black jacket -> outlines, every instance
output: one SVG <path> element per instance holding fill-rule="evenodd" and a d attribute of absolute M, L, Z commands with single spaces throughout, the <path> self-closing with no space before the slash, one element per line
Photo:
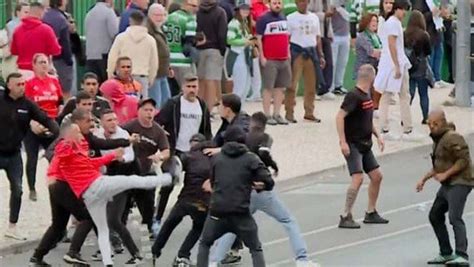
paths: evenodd
<path fill-rule="evenodd" d="M 274 182 L 269 171 L 262 161 L 253 153 L 249 152 L 248 148 L 243 144 L 232 142 L 227 142 L 222 148 L 221 152 L 213 158 L 212 167 L 211 183 L 213 190 L 211 197 L 210 208 L 210 215 L 220 217 L 228 215 L 245 214 L 249 214 L 250 197 L 254 182 L 263 182 L 265 185 L 265 190 L 273 190 Z"/>
<path fill-rule="evenodd" d="M 419 30 L 413 34 L 414 38 L 413 40 L 408 40 L 408 38 L 405 39 L 405 48 L 412 49 L 412 54 L 409 58 L 412 66 L 409 70 L 410 78 L 426 78 L 427 69 L 429 68 L 428 58 L 431 53 L 431 46 L 429 34 L 425 31 Z"/>
<path fill-rule="evenodd" d="M 196 48 L 200 49 L 218 49 L 223 57 L 226 50 L 227 30 L 228 26 L 226 13 L 224 9 L 219 6 L 215 0 L 208 0 L 206 1 L 202 1 L 196 16 L 197 21 L 197 25 L 196 32 L 203 32 L 205 36 L 206 40 L 205 44 Z"/>
<path fill-rule="evenodd" d="M 99 96 L 96 96 L 94 100 L 92 113 L 96 118 L 100 118 L 101 114 L 105 109 L 109 109 L 111 108 L 108 101 L 104 98 Z M 75 110 L 76 106 L 76 97 L 71 97 L 67 102 L 64 107 L 61 113 L 58 115 L 57 120 L 60 124 L 61 123 L 65 116 L 71 113 Z"/>
<path fill-rule="evenodd" d="M 57 136 L 59 133 L 59 128 L 56 122 L 48 118 L 46 114 L 33 102 L 23 97 L 15 100 L 10 97 L 8 88 L 0 94 L 0 154 L 8 156 L 20 151 L 21 143 L 30 127 L 30 121 L 33 120 L 37 121 L 49 129 L 52 134 Z"/>
<path fill-rule="evenodd" d="M 184 185 L 178 197 L 178 201 L 185 201 L 194 204 L 201 204 L 206 207 L 209 205 L 210 193 L 202 191 L 202 184 L 211 177 L 211 158 L 203 153 L 203 149 L 212 147 L 212 142 L 205 142 L 195 147 L 191 148 L 191 151 L 185 153 L 180 157 L 183 165 L 183 169 L 185 173 L 184 181 Z"/>
<path fill-rule="evenodd" d="M 214 144 L 218 147 L 219 147 L 223 146 L 224 142 L 224 137 L 226 129 L 231 126 L 235 126 L 240 128 L 241 129 L 246 133 L 248 133 L 249 129 L 250 121 L 250 117 L 247 113 L 242 112 L 236 116 L 230 123 L 226 120 L 222 118 L 222 123 L 215 136 L 214 137 Z"/>
<path fill-rule="evenodd" d="M 271 137 L 267 133 L 258 131 L 250 131 L 247 136 L 246 140 L 246 144 L 250 151 L 258 155 L 262 161 L 267 167 L 271 167 L 277 173 L 279 170 L 277 163 L 273 159 L 271 155 L 270 151 L 273 141 Z"/>
<path fill-rule="evenodd" d="M 155 118 L 155 120 L 159 125 L 163 126 L 165 131 L 169 133 L 168 139 L 170 146 L 171 151 L 175 152 L 176 142 L 180 129 L 180 122 L 181 114 L 180 116 L 181 104 L 181 94 L 180 94 L 168 100 Z M 205 136 L 207 140 L 211 140 L 212 136 L 210 118 L 210 114 L 205 102 L 199 98 L 198 98 L 201 108 L 203 116 L 201 122 L 199 132 Z"/>

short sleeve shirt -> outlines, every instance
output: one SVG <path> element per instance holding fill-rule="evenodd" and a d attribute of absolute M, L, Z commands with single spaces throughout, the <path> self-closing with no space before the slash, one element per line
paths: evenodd
<path fill-rule="evenodd" d="M 287 21 L 285 17 L 281 14 L 270 11 L 265 14 L 257 21 L 256 28 L 257 35 L 261 35 L 262 37 L 263 53 L 265 58 L 269 60 L 287 60 L 289 57 L 289 34 Z"/>
<path fill-rule="evenodd" d="M 131 134 L 136 133 L 140 135 L 140 142 L 134 145 L 134 151 L 140 165 L 140 171 L 142 175 L 150 173 L 152 164 L 152 160 L 148 159 L 148 157 L 154 154 L 159 150 L 164 150 L 169 149 L 169 145 L 167 137 L 165 131 L 156 123 L 154 121 L 152 127 L 148 128 L 144 127 L 139 123 L 138 119 L 134 119 L 128 123 L 123 127 L 126 130 Z"/>
<path fill-rule="evenodd" d="M 314 47 L 318 44 L 316 40 L 317 36 L 321 36 L 319 18 L 313 13 L 309 12 L 305 14 L 299 12 L 295 12 L 287 17 L 288 23 L 288 27 L 290 35 L 290 42 L 305 48 L 310 47 Z"/>
<path fill-rule="evenodd" d="M 373 111 L 374 105 L 370 95 L 357 88 L 346 95 L 340 108 L 347 112 L 344 123 L 345 136 L 348 143 L 364 143 L 371 142 L 371 139 L 373 127 Z"/>
<path fill-rule="evenodd" d="M 404 39 L 403 28 L 401 22 L 395 16 L 391 16 L 382 26 L 382 32 L 378 34 L 381 36 L 382 46 L 382 53 L 381 57 L 388 57 L 392 62 L 389 48 L 389 44 L 388 37 L 391 36 L 396 36 L 396 47 L 398 59 L 400 66 L 405 66 L 405 64 L 409 64 L 409 60 L 406 56 L 404 48 Z"/>

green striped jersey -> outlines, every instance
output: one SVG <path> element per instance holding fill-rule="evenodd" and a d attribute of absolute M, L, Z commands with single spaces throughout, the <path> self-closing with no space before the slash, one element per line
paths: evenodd
<path fill-rule="evenodd" d="M 185 37 L 194 37 L 196 34 L 196 18 L 194 15 L 190 14 L 183 10 L 177 10 L 169 15 L 166 22 L 164 26 L 164 31 L 166 34 L 167 40 L 170 50 L 170 62 L 171 66 L 188 66 L 192 63 L 191 59 L 184 56 L 183 51 L 183 42 Z"/>
<path fill-rule="evenodd" d="M 283 13 L 285 16 L 286 17 L 291 14 L 297 11 L 297 7 L 295 3 L 295 0 L 283 0 Z"/>
<path fill-rule="evenodd" d="M 358 23 L 365 14 L 369 13 L 373 13 L 377 15 L 379 15 L 379 8 L 380 0 L 352 0 L 349 8 L 350 22 L 354 22 L 358 24 Z"/>

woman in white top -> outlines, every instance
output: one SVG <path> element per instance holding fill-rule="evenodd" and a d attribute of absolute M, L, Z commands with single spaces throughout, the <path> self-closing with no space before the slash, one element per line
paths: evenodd
<path fill-rule="evenodd" d="M 380 125 L 383 133 L 386 139 L 396 140 L 398 137 L 389 131 L 389 124 L 388 115 L 391 97 L 395 94 L 399 94 L 400 104 L 400 110 L 403 129 L 403 139 L 408 140 L 419 139 L 412 133 L 412 123 L 410 107 L 409 78 L 408 69 L 412 66 L 404 51 L 404 40 L 402 24 L 401 22 L 404 17 L 409 5 L 406 0 L 396 0 L 393 5 L 393 8 L 379 33 L 382 43 L 382 52 L 378 67 L 378 72 L 374 84 L 375 90 L 382 94 L 380 101 L 379 110 Z"/>
<path fill-rule="evenodd" d="M 389 13 L 392 11 L 394 0 L 380 0 L 380 4 L 379 9 L 380 11 L 378 21 L 378 27 L 377 32 L 380 34 L 385 21 Z"/>

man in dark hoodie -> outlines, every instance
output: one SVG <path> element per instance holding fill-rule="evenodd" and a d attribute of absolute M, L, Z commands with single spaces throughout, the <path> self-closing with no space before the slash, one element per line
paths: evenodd
<path fill-rule="evenodd" d="M 468 250 L 468 242 L 466 232 L 466 227 L 462 217 L 468 196 L 474 186 L 474 178 L 472 170 L 472 163 L 468 145 L 463 136 L 456 132 L 453 125 L 448 123 L 445 114 L 443 110 L 437 109 L 430 113 L 428 119 L 428 124 L 434 144 L 432 154 L 432 169 L 417 183 L 416 188 L 417 192 L 422 192 L 425 182 L 432 178 L 441 183 L 441 184 L 429 214 L 429 219 L 438 240 L 440 251 L 438 256 L 426 263 L 430 264 L 446 264 L 446 266 L 469 266 Z M 445 214 L 449 213 L 449 221 L 453 227 L 455 239 L 455 255 L 453 252 L 445 222 Z"/>
<path fill-rule="evenodd" d="M 193 222 L 192 228 L 189 232 L 182 244 L 174 261 L 173 266 L 187 267 L 193 265 L 190 259 L 191 250 L 197 242 L 202 231 L 207 214 L 209 204 L 210 194 L 209 190 L 203 185 L 209 181 L 211 172 L 211 159 L 203 153 L 203 149 L 212 147 L 212 143 L 202 134 L 194 134 L 189 141 L 192 150 L 181 155 L 181 159 L 185 173 L 184 182 L 184 186 L 179 194 L 177 202 L 171 211 L 163 225 L 152 248 L 152 251 L 155 258 L 160 257 L 162 251 L 173 231 L 179 224 L 185 216 L 190 216 Z"/>
<path fill-rule="evenodd" d="M 60 80 L 63 95 L 65 99 L 69 99 L 73 81 L 73 57 L 70 38 L 69 23 L 65 15 L 61 9 L 64 9 L 67 4 L 67 0 L 50 0 L 49 3 L 50 8 L 46 12 L 43 17 L 43 22 L 52 27 L 62 49 L 61 54 L 57 56 L 53 57 L 53 63 Z"/>
<path fill-rule="evenodd" d="M 16 231 L 16 225 L 18 221 L 21 205 L 23 166 L 20 149 L 21 143 L 30 127 L 31 120 L 34 120 L 45 126 L 43 129 L 43 134 L 57 135 L 59 131 L 57 124 L 52 120 L 48 118 L 44 112 L 33 102 L 25 98 L 24 94 L 25 88 L 25 81 L 21 74 L 17 73 L 12 73 L 7 78 L 5 91 L 0 93 L 0 132 L 2 133 L 0 139 L 0 170 L 5 170 L 8 179 L 10 183 L 10 208 L 9 225 L 5 234 L 6 237 L 19 240 L 27 240 L 24 236 Z"/>
<path fill-rule="evenodd" d="M 196 46 L 200 51 L 199 56 L 199 60 L 197 68 L 197 73 L 200 80 L 200 86 L 202 89 L 200 95 L 206 102 L 211 110 L 216 102 L 218 92 L 221 90 L 221 82 L 223 66 L 223 58 L 226 50 L 227 30 L 227 18 L 225 10 L 219 6 L 216 0 L 202 0 L 197 13 L 197 23 L 196 36 L 197 42 Z"/>
<path fill-rule="evenodd" d="M 121 33 L 125 31 L 130 24 L 130 15 L 135 11 L 140 11 L 146 16 L 149 3 L 149 0 L 133 0 L 129 6 L 122 13 L 120 17 L 119 28 L 119 32 L 117 33 Z"/>
<path fill-rule="evenodd" d="M 199 247 L 197 267 L 209 267 L 209 251 L 214 241 L 226 233 L 230 232 L 234 233 L 240 237 L 249 249 L 252 256 L 253 266 L 263 267 L 265 264 L 262 247 L 258 237 L 258 227 L 249 210 L 250 202 L 250 195 L 253 189 L 262 190 L 273 190 L 274 182 L 269 171 L 261 160 L 253 153 L 251 153 L 245 145 L 246 134 L 241 128 L 233 126 L 226 131 L 225 138 L 225 142 L 221 152 L 215 156 L 212 163 L 210 184 L 211 182 L 212 192 L 209 213 L 205 223 Z"/>

